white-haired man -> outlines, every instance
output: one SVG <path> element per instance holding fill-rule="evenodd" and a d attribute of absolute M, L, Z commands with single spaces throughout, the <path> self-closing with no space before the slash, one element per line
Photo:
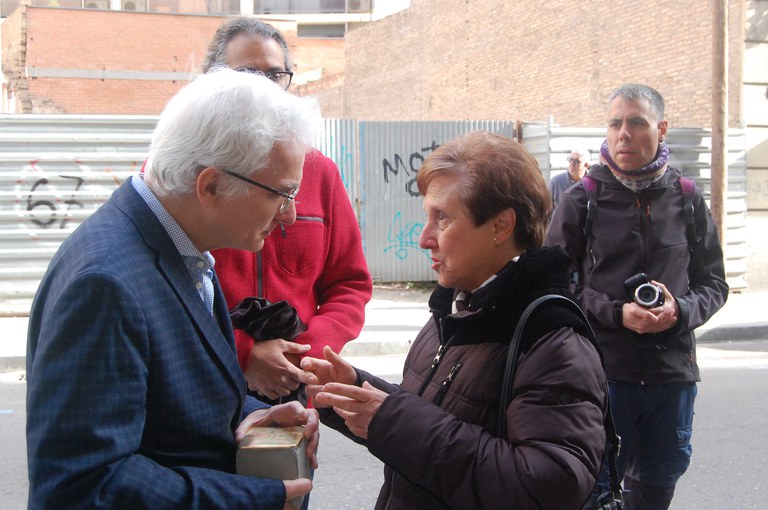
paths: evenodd
<path fill-rule="evenodd" d="M 27 361 L 28 386 L 27 427 L 29 478 L 29 508 L 201 508 L 284 509 L 288 501 L 311 491 L 311 480 L 266 480 L 234 474 L 236 444 L 252 425 L 305 425 L 310 461 L 315 466 L 318 422 L 315 410 L 306 410 L 298 402 L 272 407 L 246 396 L 246 384 L 237 362 L 231 325 L 209 250 L 224 246 L 258 251 L 273 228 L 296 221 L 293 200 L 301 183 L 304 155 L 320 118 L 315 102 L 287 94 L 264 77 L 224 69 L 199 77 L 180 91 L 167 105 L 154 132 L 145 174 L 131 177 L 61 245 L 42 281 L 30 313 Z"/>
<path fill-rule="evenodd" d="M 567 171 L 557 175 L 550 180 L 549 189 L 553 202 L 553 208 L 556 206 L 562 193 L 573 185 L 579 182 L 589 169 L 590 159 L 590 153 L 586 149 L 580 148 L 575 148 L 570 153 L 567 159 L 568 163 Z"/>

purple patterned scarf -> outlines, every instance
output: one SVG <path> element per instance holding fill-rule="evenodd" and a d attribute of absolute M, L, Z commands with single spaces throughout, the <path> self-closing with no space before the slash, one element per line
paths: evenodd
<path fill-rule="evenodd" d="M 669 155 L 669 150 L 665 141 L 661 141 L 655 158 L 650 163 L 643 167 L 635 170 L 627 171 L 620 169 L 612 159 L 609 153 L 607 138 L 602 144 L 600 152 L 603 160 L 618 181 L 631 190 L 635 192 L 639 191 L 648 187 L 663 176 L 667 167 Z"/>

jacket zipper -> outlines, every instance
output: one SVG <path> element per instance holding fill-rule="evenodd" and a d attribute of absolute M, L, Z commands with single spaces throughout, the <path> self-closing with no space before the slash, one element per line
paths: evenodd
<path fill-rule="evenodd" d="M 651 211 L 650 202 L 646 202 L 644 208 L 639 197 L 636 196 L 635 199 L 638 212 L 640 232 L 641 252 L 641 268 L 646 267 L 647 263 L 648 240 L 650 227 L 650 221 Z"/>
<path fill-rule="evenodd" d="M 444 345 L 442 342 L 442 323 L 440 319 L 435 319 L 438 333 L 438 338 L 440 341 L 440 345 L 430 367 L 430 371 L 418 391 L 418 395 L 421 396 L 429 383 L 435 375 L 436 371 L 439 366 L 443 356 L 453 340 L 453 336 Z M 444 396 L 439 395 L 446 393 L 455 374 L 461 368 L 461 362 L 458 362 L 451 370 L 448 376 L 443 382 L 437 398 L 440 402 Z M 386 510 L 390 509 L 394 492 L 395 481 L 398 475 L 396 471 L 392 469 L 391 481 L 384 509 Z"/>
<path fill-rule="evenodd" d="M 431 381 L 439 367 L 442 357 L 448 349 L 453 340 L 452 336 L 446 343 L 442 344 L 442 327 L 441 320 L 436 319 L 438 334 L 438 338 L 440 341 L 440 345 L 430 367 L 429 371 L 417 393 L 418 396 L 422 396 L 427 386 Z"/>
<path fill-rule="evenodd" d="M 452 367 L 448 375 L 441 383 L 440 389 L 434 402 L 436 405 L 440 406 L 448 391 L 456 375 L 462 366 L 462 362 L 460 360 Z"/>

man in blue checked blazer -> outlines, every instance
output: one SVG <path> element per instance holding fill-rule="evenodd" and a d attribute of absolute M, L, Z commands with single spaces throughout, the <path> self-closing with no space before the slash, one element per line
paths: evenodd
<path fill-rule="evenodd" d="M 168 103 L 155 129 L 144 175 L 131 177 L 61 245 L 40 285 L 30 313 L 27 359 L 27 435 L 30 509 L 100 508 L 115 509 L 288 509 L 286 502 L 311 491 L 311 480 L 269 480 L 235 475 L 236 444 L 252 425 L 304 425 L 313 467 L 318 438 L 317 414 L 295 402 L 272 408 L 246 395 L 246 384 L 237 362 L 228 310 L 215 276 L 209 250 L 223 246 L 257 251 L 276 225 L 295 222 L 294 198 L 301 180 L 304 155 L 320 116 L 314 102 L 288 94 L 264 77 L 222 69 L 197 78 Z"/>

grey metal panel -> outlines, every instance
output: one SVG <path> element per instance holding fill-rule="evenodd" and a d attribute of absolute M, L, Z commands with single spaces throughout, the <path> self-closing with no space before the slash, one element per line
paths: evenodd
<path fill-rule="evenodd" d="M 25 315 L 44 270 L 61 242 L 89 215 L 98 208 L 125 179 L 136 172 L 144 160 L 157 116 L 138 116 L 0 115 L 0 315 Z M 514 121 L 421 122 L 356 122 L 351 120 L 327 119 L 317 143 L 319 149 L 336 163 L 360 221 L 366 255 L 372 275 L 379 281 L 414 281 L 434 279 L 428 254 L 417 246 L 424 220 L 414 176 L 428 154 L 443 142 L 473 129 L 484 129 L 515 137 Z M 726 241 L 728 279 L 734 289 L 745 286 L 746 261 L 745 132 L 731 129 L 729 141 L 729 193 Z M 586 145 L 593 153 L 594 162 L 605 129 L 553 127 L 551 119 L 545 123 L 523 125 L 523 141 L 539 161 L 543 174 L 565 170 L 565 158 L 574 144 Z M 668 138 L 675 164 L 695 179 L 708 197 L 710 139 L 706 130 L 671 130 Z"/>
<path fill-rule="evenodd" d="M 63 240 L 86 218 L 107 200 L 119 185 L 140 169 L 148 150 L 152 132 L 158 120 L 158 116 L 66 115 L 0 115 L 0 315 L 25 315 L 47 265 Z M 318 148 L 337 163 L 351 200 L 358 204 L 356 121 L 327 119 L 323 133 L 317 141 Z"/>
<path fill-rule="evenodd" d="M 728 180 L 727 210 L 725 240 L 726 269 L 728 282 L 732 289 L 746 289 L 746 259 L 747 255 L 746 234 L 746 132 L 742 129 L 729 129 L 727 144 Z M 553 126 L 551 119 L 545 123 L 524 123 L 522 127 L 524 145 L 539 159 L 545 178 L 550 178 L 567 170 L 567 155 L 574 147 L 583 147 L 590 151 L 592 163 L 597 163 L 599 156 L 599 149 L 605 137 L 605 128 L 582 128 Z M 669 128 L 666 140 L 670 150 L 670 164 L 679 169 L 688 177 L 694 179 L 708 202 L 710 194 L 711 157 L 711 130 L 690 128 Z M 545 170 L 548 165 L 550 170 L 549 176 Z"/>
<path fill-rule="evenodd" d="M 121 134 L 150 132 L 154 129 L 158 116 L 128 115 L 77 115 L 41 114 L 7 115 L 3 113 L 0 117 L 0 132 L 16 133 L 20 132 L 31 133 L 50 132 L 55 133 L 64 130 L 68 133 L 76 133 L 80 132 L 99 133 L 116 132 Z"/>
<path fill-rule="evenodd" d="M 25 315 L 50 260 L 62 241 L 84 220 L 106 201 L 120 184 L 140 169 L 146 154 L 157 117 L 143 116 L 4 115 L 0 115 L 0 315 Z"/>
<path fill-rule="evenodd" d="M 515 137 L 515 123 L 510 121 L 380 122 L 361 122 L 359 124 L 360 135 L 362 209 L 361 224 L 365 241 L 365 252 L 370 272 L 375 280 L 386 281 L 423 281 L 434 280 L 429 254 L 418 246 L 419 236 L 423 227 L 424 214 L 415 181 L 416 175 L 427 156 L 441 144 L 463 133 L 479 129 L 496 132 L 509 137 Z"/>
<path fill-rule="evenodd" d="M 316 143 L 316 147 L 326 156 L 334 161 L 340 172 L 341 177 L 356 214 L 360 218 L 359 185 L 357 166 L 358 156 L 357 145 L 357 122 L 350 119 L 324 119 L 324 129 Z"/>

